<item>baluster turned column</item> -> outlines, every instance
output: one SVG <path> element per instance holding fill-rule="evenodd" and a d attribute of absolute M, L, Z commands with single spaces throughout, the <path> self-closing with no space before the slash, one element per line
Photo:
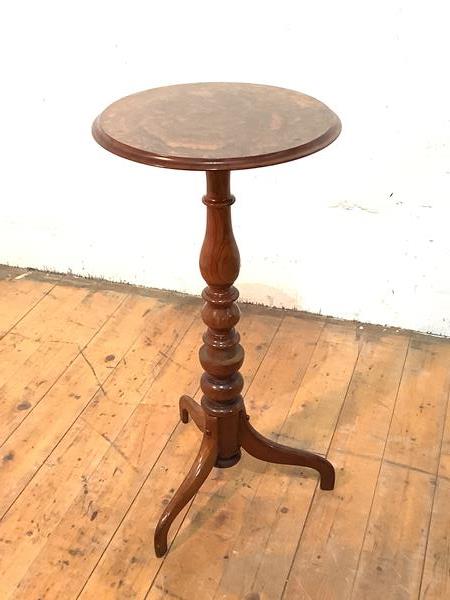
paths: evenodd
<path fill-rule="evenodd" d="M 201 388 L 203 392 L 202 405 L 207 415 L 218 417 L 218 456 L 215 466 L 226 467 L 234 465 L 240 459 L 239 428 L 239 414 L 243 407 L 241 392 L 243 387 L 243 379 L 239 371 L 244 359 L 244 351 L 239 342 L 239 335 L 234 328 L 240 317 L 240 312 L 236 302 L 239 294 L 238 290 L 232 285 L 238 276 L 240 265 L 239 251 L 233 233 L 231 219 L 231 206 L 236 200 L 230 192 L 230 171 L 207 171 L 207 193 L 202 199 L 207 208 L 207 219 L 206 232 L 200 256 L 200 269 L 203 277 L 208 285 L 204 290 L 202 296 L 206 302 L 202 311 L 202 318 L 208 328 L 203 337 L 204 343 L 199 352 L 200 362 L 205 371 L 201 379 Z"/>
<path fill-rule="evenodd" d="M 200 407 L 191 397 L 183 396 L 180 400 L 180 419 L 186 423 L 190 415 L 203 433 L 202 443 L 194 463 L 175 494 L 165 508 L 155 530 L 155 549 L 157 556 L 162 556 L 167 550 L 167 535 L 171 524 L 176 516 L 198 490 L 213 467 L 229 467 L 237 463 L 241 456 L 241 446 L 252 456 L 269 462 L 311 467 L 320 472 L 322 489 L 334 489 L 334 468 L 326 458 L 304 450 L 288 447 L 266 438 L 253 428 L 245 411 L 242 395 L 243 379 L 239 371 L 244 359 L 244 352 L 235 329 L 241 315 L 236 303 L 239 293 L 233 285 L 239 273 L 240 259 L 231 224 L 231 209 L 234 199 L 230 192 L 230 171 L 207 171 L 207 192 L 202 201 L 207 205 L 207 221 L 206 232 L 200 256 L 200 268 L 207 285 L 202 294 L 205 302 L 202 312 L 203 320 L 207 327 L 199 353 L 200 361 L 204 369 L 201 379 L 202 398 Z"/>

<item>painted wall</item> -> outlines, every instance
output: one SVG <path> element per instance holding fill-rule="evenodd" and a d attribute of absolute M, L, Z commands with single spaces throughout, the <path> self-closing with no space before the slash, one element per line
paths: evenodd
<path fill-rule="evenodd" d="M 204 174 L 155 169 L 120 159 L 98 147 L 90 137 L 90 121 L 112 100 L 134 91 L 171 83 L 195 81 L 249 81 L 294 88 L 322 99 L 342 117 L 343 134 L 332 146 L 318 154 L 293 163 L 232 174 L 235 232 L 241 250 L 242 268 L 238 283 L 243 300 L 450 335 L 450 115 L 448 3 L 387 0 L 372 3 L 352 1 L 293 1 L 163 2 L 102 0 L 74 3 L 30 0 L 7 3 L 2 12 L 1 54 L 3 59 L 1 104 L 0 263 L 101 277 L 198 294 L 204 285 L 196 268 L 204 229 L 205 211 L 200 199 L 205 185 Z"/>

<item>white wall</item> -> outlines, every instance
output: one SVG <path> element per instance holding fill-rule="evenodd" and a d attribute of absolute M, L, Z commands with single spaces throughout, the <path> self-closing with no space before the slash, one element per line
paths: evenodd
<path fill-rule="evenodd" d="M 82 274 L 195 293 L 204 287 L 196 266 L 204 229 L 204 174 L 157 169 L 120 159 L 99 148 L 90 137 L 90 121 L 110 102 L 126 94 L 151 87 L 188 81 L 243 81 L 265 83 L 296 89 L 320 98 L 340 115 L 344 127 L 340 138 L 325 151 L 293 163 L 232 174 L 235 231 L 241 251 L 242 269 L 238 284 L 244 300 L 450 335 L 450 173 L 449 10 L 445 1 L 380 0 L 376 2 L 322 0 L 317 2 L 252 0 L 168 2 L 98 0 L 94 2 L 8 1 L 2 11 L 1 157 L 0 263 Z"/>

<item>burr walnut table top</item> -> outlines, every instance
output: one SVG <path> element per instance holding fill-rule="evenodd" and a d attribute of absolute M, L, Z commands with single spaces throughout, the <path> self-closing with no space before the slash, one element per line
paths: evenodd
<path fill-rule="evenodd" d="M 151 165 L 178 169 L 197 170 L 229 170 L 259 167 L 285 162 L 311 154 L 329 145 L 339 134 L 341 125 L 338 117 L 325 105 L 316 99 L 298 92 L 273 86 L 237 83 L 194 83 L 155 88 L 125 97 L 111 104 L 94 122 L 93 133 L 98 143 L 111 152 L 128 159 Z"/>

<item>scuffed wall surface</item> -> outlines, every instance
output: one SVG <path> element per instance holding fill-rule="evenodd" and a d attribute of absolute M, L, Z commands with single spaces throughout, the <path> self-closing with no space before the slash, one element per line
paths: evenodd
<path fill-rule="evenodd" d="M 450 335 L 450 89 L 447 79 L 450 44 L 447 32 L 450 13 L 447 3 L 438 1 L 426 8 L 419 2 L 384 1 L 371 5 L 355 2 L 228 2 L 225 10 L 220 4 L 201 1 L 189 3 L 105 2 L 70 4 L 45 1 L 38 3 L 9 3 L 4 10 L 6 27 L 0 42 L 6 64 L 3 73 L 0 202 L 0 263 L 61 271 L 195 293 L 204 286 L 196 267 L 204 229 L 204 207 L 200 201 L 205 183 L 201 173 L 167 171 L 136 164 L 114 157 L 97 146 L 90 137 L 90 122 L 105 105 L 127 93 L 164 84 L 193 81 L 248 81 L 291 87 L 318 97 L 339 113 L 343 123 L 342 136 L 325 151 L 297 162 L 232 175 L 232 189 L 238 200 L 233 208 L 235 230 L 241 252 L 242 268 L 238 284 L 244 300 Z"/>

